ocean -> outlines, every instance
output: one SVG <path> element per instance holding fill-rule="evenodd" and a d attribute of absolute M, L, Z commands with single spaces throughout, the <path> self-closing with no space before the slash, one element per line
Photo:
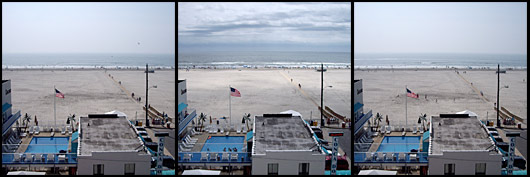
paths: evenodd
<path fill-rule="evenodd" d="M 527 55 L 505 54 L 430 54 L 403 54 L 405 53 L 397 54 L 360 54 L 354 53 L 354 69 L 375 68 L 453 68 L 480 69 L 492 69 L 497 68 L 497 63 L 502 68 L 523 69 L 527 68 Z"/>
<path fill-rule="evenodd" d="M 101 68 L 115 69 L 124 68 L 145 68 L 146 62 L 149 66 L 164 69 L 171 69 L 175 67 L 175 54 L 72 54 L 62 54 L 2 54 L 2 69 L 10 68 L 17 69 L 15 68 L 51 69 L 55 68 L 59 69 L 66 68 L 82 68 L 86 69 Z"/>
<path fill-rule="evenodd" d="M 309 68 L 320 67 L 321 62 L 328 68 L 351 68 L 351 52 L 291 52 L 251 51 L 247 52 L 180 52 L 178 55 L 178 69 L 193 68 L 272 68 Z"/>

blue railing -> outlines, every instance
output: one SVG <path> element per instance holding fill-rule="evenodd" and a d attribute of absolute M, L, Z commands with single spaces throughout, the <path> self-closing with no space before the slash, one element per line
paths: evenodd
<path fill-rule="evenodd" d="M 2 164 L 77 164 L 77 154 L 73 153 L 2 153 Z M 43 156 L 38 156 L 41 155 Z"/>
<path fill-rule="evenodd" d="M 426 152 L 380 152 L 382 153 L 376 152 L 354 152 L 354 163 L 428 163 L 428 153 Z"/>
<path fill-rule="evenodd" d="M 236 153 L 232 152 L 217 153 L 195 152 L 179 152 L 178 155 L 178 163 L 233 163 L 251 163 L 252 161 L 250 156 L 250 152 L 240 152 Z"/>

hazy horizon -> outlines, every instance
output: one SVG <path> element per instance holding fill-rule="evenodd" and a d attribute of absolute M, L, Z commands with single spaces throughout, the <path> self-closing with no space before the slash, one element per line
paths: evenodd
<path fill-rule="evenodd" d="M 479 2 L 453 2 L 449 3 L 441 2 L 428 2 L 424 3 L 408 2 L 354 2 L 354 53 L 465 53 L 488 54 L 527 54 L 527 2 L 489 2 L 485 3 Z"/>
<path fill-rule="evenodd" d="M 175 54 L 175 2 L 154 3 L 90 2 L 78 2 L 74 3 L 66 2 L 2 2 L 2 53 L 142 53 Z"/>

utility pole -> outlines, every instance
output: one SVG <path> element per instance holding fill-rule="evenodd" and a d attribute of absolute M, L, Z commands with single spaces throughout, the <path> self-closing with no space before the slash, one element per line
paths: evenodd
<path fill-rule="evenodd" d="M 148 108 L 149 110 L 148 105 L 148 65 L 146 62 L 146 71 L 145 69 L 146 77 L 146 101 L 145 105 L 146 111 L 145 115 L 146 117 L 146 127 L 149 127 L 148 114 Z"/>
<path fill-rule="evenodd" d="M 499 99 L 500 83 L 500 64 L 498 64 L 498 68 L 497 72 L 498 76 L 498 82 L 497 97 L 497 105 L 496 103 L 497 107 L 497 128 L 500 128 L 501 127 L 499 117 Z"/>
<path fill-rule="evenodd" d="M 324 112 L 323 103 L 323 71 L 324 73 L 323 63 L 321 63 L 321 111 L 320 109 L 321 115 L 321 127 L 324 127 L 325 123 L 323 119 L 323 110 Z"/>

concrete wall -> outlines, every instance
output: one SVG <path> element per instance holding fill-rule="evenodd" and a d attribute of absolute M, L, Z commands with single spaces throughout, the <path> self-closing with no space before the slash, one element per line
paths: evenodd
<path fill-rule="evenodd" d="M 363 89 L 362 84 L 362 80 L 360 80 L 354 83 L 354 105 L 355 103 L 359 103 L 363 104 L 363 95 L 364 89 L 361 93 L 361 89 Z"/>
<path fill-rule="evenodd" d="M 136 152 L 93 152 L 91 156 L 78 156 L 78 168 L 77 175 L 93 175 L 93 164 L 104 164 L 104 175 L 124 175 L 125 170 L 124 169 L 126 163 L 135 163 L 135 175 L 150 175 L 151 159 L 151 155 L 147 154 L 143 155 L 140 155 Z"/>
<path fill-rule="evenodd" d="M 252 175 L 268 175 L 268 163 L 278 163 L 278 175 L 298 175 L 300 163 L 309 163 L 309 175 L 324 175 L 325 167 L 325 154 L 319 154 L 315 155 L 310 151 L 296 151 L 274 152 L 269 151 L 264 155 L 254 155 L 252 158 Z"/>
<path fill-rule="evenodd" d="M 360 80 L 354 83 L 354 91 L 353 89 L 354 95 L 354 106 L 357 103 L 363 104 L 363 92 L 365 91 L 361 89 L 363 89 L 362 84 L 362 80 Z M 363 108 L 361 108 L 355 112 L 354 113 L 354 117 L 355 119 L 361 116 L 362 111 L 363 113 Z"/>
<path fill-rule="evenodd" d="M 187 104 L 187 90 L 186 93 L 182 94 L 183 91 L 187 89 L 186 84 L 187 81 L 183 81 L 178 83 L 178 91 L 177 89 L 178 95 L 178 104 L 183 103 Z"/>
<path fill-rule="evenodd" d="M 483 151 L 484 152 L 472 151 L 467 151 L 465 152 L 444 152 L 443 155 L 429 155 L 429 166 L 428 175 L 444 175 L 444 164 L 455 164 L 455 175 L 475 175 L 475 165 L 478 163 L 486 163 L 486 175 L 501 175 L 502 158 L 501 154 L 490 155 L 489 152 Z"/>
<path fill-rule="evenodd" d="M 5 81 L 7 82 L 2 83 L 2 105 L 4 105 L 6 103 L 12 104 L 11 101 L 11 93 L 6 93 L 7 90 L 11 90 L 11 80 Z M 10 116 L 12 113 L 11 108 L 5 112 L 5 113 L 7 117 L 6 118 Z"/>

